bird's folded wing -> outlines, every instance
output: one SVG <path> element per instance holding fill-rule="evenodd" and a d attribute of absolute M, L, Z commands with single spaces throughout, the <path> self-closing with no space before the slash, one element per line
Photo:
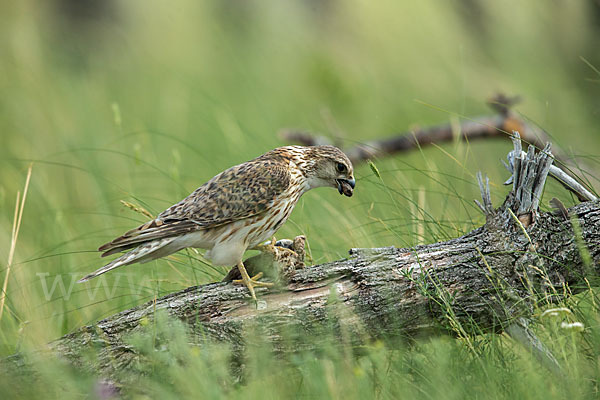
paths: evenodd
<path fill-rule="evenodd" d="M 101 257 L 103 257 L 138 246 L 140 244 L 163 238 L 177 236 L 197 230 L 198 226 L 192 222 L 183 220 L 177 221 L 170 221 L 166 223 L 157 218 L 127 232 L 121 236 L 101 246 L 98 250 L 104 252 Z"/>
<path fill-rule="evenodd" d="M 177 236 L 201 229 L 209 229 L 254 216 L 266 211 L 289 186 L 290 178 L 288 164 L 285 159 L 263 157 L 232 167 L 213 178 L 184 199 L 163 212 L 154 220 L 148 222 L 101 246 L 98 250 L 104 252 L 104 256 L 134 247 L 142 243 L 167 237 Z"/>

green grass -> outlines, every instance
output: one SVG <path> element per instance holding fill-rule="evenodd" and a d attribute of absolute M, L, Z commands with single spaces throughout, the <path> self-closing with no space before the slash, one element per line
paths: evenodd
<path fill-rule="evenodd" d="M 53 2 L 4 2 L 0 10 L 0 283 L 5 283 L 16 195 L 23 190 L 29 164 L 33 168 L 0 325 L 0 356 L 38 347 L 82 325 L 172 291 L 220 279 L 226 270 L 205 264 L 196 252 L 183 252 L 174 259 L 127 267 L 82 286 L 73 282 L 103 264 L 94 249 L 106 241 L 144 221 L 144 217 L 121 205 L 121 199 L 158 213 L 225 168 L 284 144 L 276 134 L 282 128 L 293 127 L 326 133 L 346 146 L 422 126 L 488 113 L 483 101 L 498 90 L 524 96 L 516 110 L 549 131 L 556 145 L 577 156 L 598 188 L 600 66 L 598 8 L 591 2 L 533 2 L 357 2 L 182 2 L 138 1 L 118 2 L 108 17 L 74 21 L 52 7 Z M 587 329 L 582 333 L 565 332 L 556 321 L 541 321 L 536 330 L 565 366 L 567 376 L 558 380 L 504 336 L 475 336 L 467 347 L 463 340 L 440 338 L 420 341 L 409 347 L 399 343 L 370 343 L 358 356 L 347 346 L 333 346 L 280 359 L 264 343 L 251 346 L 244 384 L 231 383 L 226 347 L 188 350 L 181 334 L 174 333 L 167 354 L 157 355 L 152 370 L 128 392 L 134 397 L 204 397 L 465 398 L 581 398 L 597 396 L 600 346 L 598 300 L 591 289 L 567 303 Z M 453 143 L 375 161 L 380 177 L 367 165 L 357 166 L 357 189 L 352 199 L 341 198 L 334 190 L 317 190 L 306 194 L 277 237 L 307 235 L 312 259 L 316 264 L 346 256 L 349 247 L 410 246 L 457 237 L 485 221 L 471 199 L 479 198 L 475 174 L 479 169 L 491 177 L 492 199 L 498 206 L 509 190 L 501 184 L 507 176 L 499 161 L 510 148 L 508 142 L 496 142 Z M 86 397 L 95 378 L 48 358 L 41 358 L 38 381 L 1 381 L 2 392 L 14 397 Z M 548 184 L 543 205 L 556 196 L 568 206 L 576 202 L 555 183 Z M 149 347 L 140 337 L 140 349 Z"/>

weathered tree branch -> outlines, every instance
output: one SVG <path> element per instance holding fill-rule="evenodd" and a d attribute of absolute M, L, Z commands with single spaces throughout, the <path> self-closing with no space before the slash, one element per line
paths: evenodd
<path fill-rule="evenodd" d="M 342 143 L 337 143 L 324 136 L 302 131 L 288 129 L 282 130 L 279 134 L 286 142 L 303 144 L 307 146 L 329 144 L 334 144 L 343 149 L 354 164 L 358 164 L 365 161 L 436 144 L 453 141 L 457 138 L 461 140 L 470 142 L 482 139 L 498 138 L 503 139 L 511 139 L 513 130 L 520 132 L 522 140 L 538 149 L 543 149 L 546 143 L 551 142 L 550 137 L 544 130 L 521 117 L 512 110 L 512 106 L 519 102 L 519 98 L 499 94 L 489 99 L 488 104 L 496 114 L 479 116 L 462 121 L 458 127 L 449 123 L 423 128 L 414 129 L 385 138 L 368 141 L 361 143 L 349 148 L 342 147 Z M 580 201 L 591 201 L 590 192 L 578 179 L 574 173 L 556 167 L 550 174 L 555 178 L 567 189 L 577 195 Z M 554 149 L 554 157 L 560 164 L 568 165 L 570 158 L 567 153 L 559 149 Z"/>
<path fill-rule="evenodd" d="M 310 346 L 309 338 L 322 327 L 337 326 L 352 333 L 350 337 L 358 343 L 376 338 L 413 337 L 425 334 L 442 333 L 461 336 L 476 333 L 508 331 L 526 336 L 516 323 L 535 314 L 538 304 L 560 301 L 565 293 L 575 293 L 586 288 L 584 277 L 600 274 L 600 202 L 585 202 L 567 210 L 569 219 L 551 213 L 537 214 L 537 205 L 552 158 L 548 148 L 536 154 L 532 150 L 523 161 L 519 150 L 514 152 L 513 175 L 515 185 L 502 206 L 494 211 L 485 183 L 480 179 L 486 224 L 459 238 L 444 242 L 407 248 L 351 249 L 350 258 L 288 272 L 282 286 L 277 289 L 258 289 L 259 304 L 252 303 L 246 289 L 226 282 L 193 287 L 120 313 L 69 334 L 50 344 L 50 349 L 76 365 L 110 376 L 144 358 L 126 340 L 132 333 L 141 332 L 161 311 L 188 326 L 190 342 L 201 345 L 209 341 L 229 342 L 237 349 L 244 347 L 244 332 L 248 325 L 255 325 L 276 348 L 286 352 L 283 332 L 298 332 L 295 348 Z M 91 349 L 97 355 L 93 362 L 87 355 Z M 578 236 L 574 232 L 572 221 L 576 221 Z M 588 255 L 582 258 L 582 242 Z"/>
<path fill-rule="evenodd" d="M 489 99 L 488 104 L 496 114 L 479 116 L 463 121 L 458 128 L 449 123 L 423 128 L 417 128 L 385 138 L 365 142 L 344 150 L 353 163 L 357 163 L 399 152 L 409 151 L 432 144 L 437 144 L 452 141 L 456 138 L 467 141 L 490 138 L 499 138 L 510 139 L 512 131 L 518 131 L 525 142 L 541 149 L 550 139 L 549 135 L 541 129 L 532 125 L 514 113 L 510 108 L 521 100 L 517 97 L 510 97 L 500 94 Z M 285 129 L 280 132 L 280 136 L 286 141 L 309 146 L 327 144 L 334 144 L 340 147 L 341 143 L 334 143 L 327 137 L 297 130 Z M 560 154 L 557 158 L 561 159 L 564 155 Z"/>

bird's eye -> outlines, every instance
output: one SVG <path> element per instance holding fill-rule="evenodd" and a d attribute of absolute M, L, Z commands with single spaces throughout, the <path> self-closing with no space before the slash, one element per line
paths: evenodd
<path fill-rule="evenodd" d="M 346 166 L 342 163 L 337 163 L 336 166 L 337 171 L 341 173 L 347 172 L 346 171 Z"/>

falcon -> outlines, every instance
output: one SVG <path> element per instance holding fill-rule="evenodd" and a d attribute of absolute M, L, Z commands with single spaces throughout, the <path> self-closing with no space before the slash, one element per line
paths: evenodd
<path fill-rule="evenodd" d="M 341 195 L 352 196 L 355 185 L 352 163 L 341 150 L 333 146 L 287 146 L 274 149 L 252 160 L 232 167 L 220 173 L 201 186 L 184 199 L 165 210 L 154 219 L 101 246 L 102 257 L 125 251 L 121 256 L 94 272 L 77 281 L 84 282 L 121 266 L 137 263 L 144 263 L 167 256 L 180 250 L 190 247 L 206 249 L 205 257 L 215 265 L 237 265 L 242 279 L 236 282 L 247 287 L 252 297 L 256 300 L 254 287 L 273 285 L 258 281 L 260 275 L 250 278 L 241 259 L 248 248 L 269 251 L 269 245 L 264 244 L 287 220 L 301 196 L 310 189 L 321 187 L 337 188 Z"/>

